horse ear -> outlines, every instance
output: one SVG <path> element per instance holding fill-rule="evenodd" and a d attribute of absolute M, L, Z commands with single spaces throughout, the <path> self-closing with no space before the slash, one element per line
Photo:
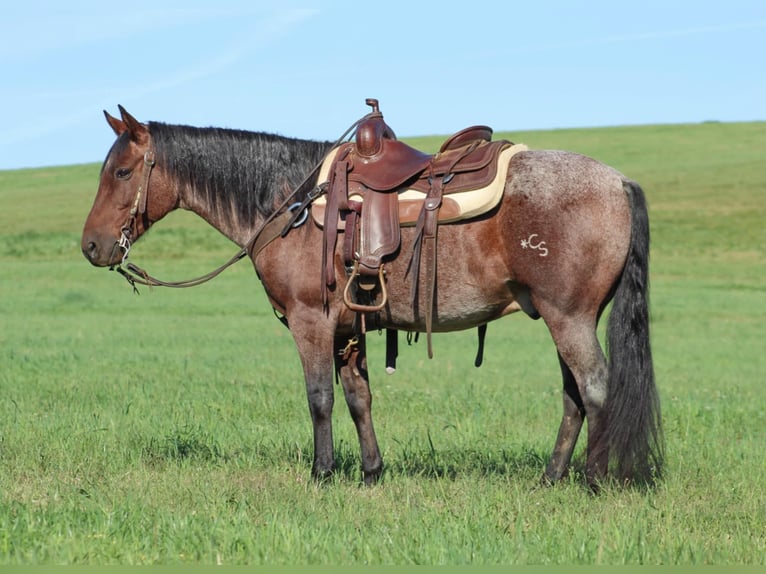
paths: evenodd
<path fill-rule="evenodd" d="M 139 144 L 144 144 L 148 142 L 149 136 L 149 132 L 147 126 L 139 122 L 120 105 L 117 105 L 122 117 L 122 121 L 129 132 L 131 140 Z"/>
<path fill-rule="evenodd" d="M 113 130 L 118 137 L 128 129 L 125 123 L 121 120 L 112 116 L 105 110 L 103 112 L 105 116 L 107 122 Z"/>

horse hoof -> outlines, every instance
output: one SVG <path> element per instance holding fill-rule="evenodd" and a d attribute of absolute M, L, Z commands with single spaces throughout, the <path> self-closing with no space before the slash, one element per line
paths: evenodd
<path fill-rule="evenodd" d="M 546 469 L 541 477 L 540 482 L 541 486 L 548 487 L 554 486 L 569 476 L 569 468 L 566 468 L 562 471 Z"/>
<path fill-rule="evenodd" d="M 324 469 L 322 470 L 312 469 L 312 477 L 315 482 L 320 485 L 326 484 L 331 481 L 334 474 L 334 469 Z"/>
<path fill-rule="evenodd" d="M 539 482 L 541 487 L 551 487 L 555 485 L 558 481 L 558 479 L 554 477 L 550 476 L 546 473 L 543 473 L 541 477 Z"/>
<path fill-rule="evenodd" d="M 382 475 L 382 468 L 371 471 L 367 471 L 363 472 L 363 479 L 365 486 L 373 486 L 377 484 L 380 480 Z"/>

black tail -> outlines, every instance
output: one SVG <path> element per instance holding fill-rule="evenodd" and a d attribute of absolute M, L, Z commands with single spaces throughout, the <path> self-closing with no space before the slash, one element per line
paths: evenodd
<path fill-rule="evenodd" d="M 609 358 L 608 394 L 606 404 L 610 458 L 614 463 L 616 476 L 621 480 L 650 483 L 662 476 L 664 451 L 659 398 L 655 382 L 649 334 L 649 222 L 644 192 L 636 182 L 626 181 L 624 187 L 632 207 L 631 245 L 623 272 L 615 293 L 607 328 L 607 346 Z"/>

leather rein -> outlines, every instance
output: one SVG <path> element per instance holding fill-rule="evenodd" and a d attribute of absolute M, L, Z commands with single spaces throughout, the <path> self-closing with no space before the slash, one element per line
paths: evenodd
<path fill-rule="evenodd" d="M 152 171 L 156 164 L 154 151 L 150 149 L 144 154 L 143 171 L 143 178 L 138 188 L 126 222 L 121 228 L 121 235 L 114 248 L 122 249 L 123 255 L 120 264 L 111 266 L 110 270 L 119 272 L 132 287 L 134 292 L 138 294 L 137 285 L 153 287 L 158 286 L 174 288 L 184 288 L 197 286 L 216 277 L 228 268 L 249 254 L 253 260 L 262 249 L 277 237 L 284 237 L 292 228 L 301 226 L 307 219 L 307 210 L 310 204 L 325 191 L 325 186 L 321 184 L 314 187 L 300 203 L 293 201 L 301 190 L 320 168 L 326 156 L 312 169 L 304 179 L 258 227 L 251 237 L 237 253 L 219 267 L 201 276 L 187 280 L 173 281 L 164 281 L 154 277 L 140 267 L 127 260 L 132 244 L 132 238 L 134 226 L 138 237 L 137 217 L 145 217 L 146 211 L 148 189 Z M 355 130 L 371 114 L 366 114 L 350 126 L 346 131 L 330 148 L 331 151 L 352 135 Z"/>

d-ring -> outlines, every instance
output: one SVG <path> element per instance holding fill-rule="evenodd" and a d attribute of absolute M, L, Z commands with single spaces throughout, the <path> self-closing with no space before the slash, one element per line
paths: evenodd
<path fill-rule="evenodd" d="M 305 223 L 308 217 L 308 208 L 304 208 L 302 213 L 298 219 L 292 224 L 292 227 L 295 228 L 299 227 Z M 291 212 L 301 207 L 302 205 L 299 201 L 289 206 L 287 210 Z"/>

